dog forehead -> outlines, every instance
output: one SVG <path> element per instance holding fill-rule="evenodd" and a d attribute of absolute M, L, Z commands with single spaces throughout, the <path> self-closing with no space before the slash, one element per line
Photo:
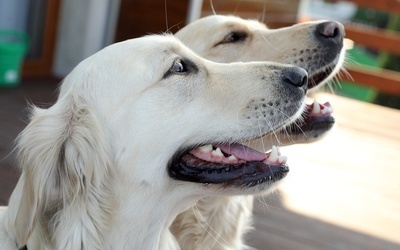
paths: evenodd
<path fill-rule="evenodd" d="M 187 55 L 191 52 L 177 39 L 171 35 L 150 35 L 142 37 L 127 40 L 113 44 L 103 49 L 79 63 L 71 73 L 64 80 L 60 90 L 60 95 L 67 93 L 71 90 L 75 89 L 79 91 L 85 89 L 92 93 L 101 91 L 101 86 L 116 84 L 113 88 L 133 87 L 135 86 L 139 87 L 154 82 L 161 77 L 172 64 L 172 58 L 182 54 Z"/>
<path fill-rule="evenodd" d="M 197 21 L 199 26 L 204 26 L 201 28 L 211 29 L 209 28 L 218 30 L 222 28 L 223 29 L 237 30 L 244 29 L 242 30 L 249 29 L 265 29 L 266 25 L 254 19 L 243 19 L 239 17 L 231 15 L 213 15 L 200 19 Z"/>

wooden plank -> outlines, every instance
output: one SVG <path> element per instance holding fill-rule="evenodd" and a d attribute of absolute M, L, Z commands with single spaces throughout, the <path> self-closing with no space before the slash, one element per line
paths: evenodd
<path fill-rule="evenodd" d="M 353 65 L 349 67 L 348 66 L 347 70 L 351 76 L 344 75 L 343 79 L 357 84 L 375 88 L 383 92 L 391 94 L 400 94 L 400 73 L 393 71 L 379 68 L 375 68 L 366 66 L 357 66 Z"/>
<path fill-rule="evenodd" d="M 115 41 L 121 41 L 150 34 L 159 34 L 165 32 L 175 33 L 181 28 L 185 26 L 186 16 L 189 2 L 188 0 L 180 1 L 170 1 L 148 0 L 121 0 Z"/>
<path fill-rule="evenodd" d="M 218 15 L 222 11 L 229 12 L 232 14 L 239 12 L 246 12 L 261 13 L 265 12 L 266 14 L 273 13 L 297 13 L 299 4 L 299 0 L 285 0 L 287 1 L 273 0 L 262 1 L 252 0 L 245 1 L 237 0 L 221 0 L 217 1 L 203 1 L 203 10 L 209 10 L 214 9 Z"/>
<path fill-rule="evenodd" d="M 398 0 L 374 0 L 376 1 L 370 0 L 351 0 L 353 1 L 348 1 L 354 3 L 361 7 L 370 8 L 375 9 L 381 11 L 395 13 L 400 13 L 400 4 Z"/>
<path fill-rule="evenodd" d="M 382 29 L 371 27 L 372 26 L 358 25 L 349 23 L 345 25 L 346 37 L 352 40 L 357 44 L 365 45 L 366 47 L 380 51 L 385 51 L 393 53 L 393 54 L 400 55 L 400 33 L 392 31 L 386 31 Z"/>

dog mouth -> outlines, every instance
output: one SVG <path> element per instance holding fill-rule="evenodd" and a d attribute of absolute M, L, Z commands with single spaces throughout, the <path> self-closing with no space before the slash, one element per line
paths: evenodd
<path fill-rule="evenodd" d="M 308 141 L 315 139 L 321 136 L 325 132 L 332 128 L 335 122 L 333 115 L 333 109 L 330 103 L 326 102 L 322 104 L 315 101 L 311 104 L 306 104 L 305 108 L 302 114 L 302 117 L 297 120 L 286 127 L 286 130 L 290 132 L 291 135 L 303 135 L 305 140 Z"/>
<path fill-rule="evenodd" d="M 302 114 L 302 118 L 295 122 L 289 125 L 290 131 L 291 133 L 308 135 L 304 132 L 312 131 L 312 137 L 319 137 L 319 135 L 330 129 L 334 125 L 335 121 L 332 115 L 333 111 L 331 104 L 328 102 L 321 104 L 316 101 L 311 104 L 307 104 L 305 109 Z M 330 64 L 315 72 L 309 72 L 308 84 L 308 88 L 311 89 L 320 85 L 328 79 L 332 77 L 337 61 L 335 61 Z M 305 138 L 307 140 L 311 138 Z"/>
<path fill-rule="evenodd" d="M 266 182 L 273 183 L 280 180 L 285 177 L 289 170 L 288 166 L 286 165 L 287 157 L 281 154 L 279 148 L 273 146 L 270 152 L 262 153 L 239 143 L 232 143 L 230 144 L 208 144 L 196 148 L 185 150 L 175 156 L 169 166 L 169 175 L 173 178 L 178 180 L 208 184 L 222 184 L 225 186 L 250 187 Z"/>
<path fill-rule="evenodd" d="M 310 126 L 314 124 L 319 122 L 323 122 L 334 123 L 334 118 L 332 117 L 333 109 L 330 103 L 326 102 L 323 104 L 318 103 L 315 99 L 312 104 L 307 104 L 303 113 L 304 114 L 303 119 L 304 119 L 301 124 L 303 127 L 306 126 Z"/>

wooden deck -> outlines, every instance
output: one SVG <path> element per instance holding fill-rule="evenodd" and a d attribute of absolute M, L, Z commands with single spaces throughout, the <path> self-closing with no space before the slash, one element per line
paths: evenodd
<path fill-rule="evenodd" d="M 298 145 L 282 148 L 282 152 L 289 157 L 290 173 L 275 195 L 263 198 L 256 204 L 255 215 L 256 230 L 249 238 L 258 249 L 347 249 L 351 250 L 360 249 L 400 249 L 400 111 L 325 94 L 316 98 L 322 102 L 329 100 L 333 106 L 337 125 L 334 130 L 321 141 L 306 145 Z"/>
<path fill-rule="evenodd" d="M 51 79 L 41 80 L 26 81 L 17 88 L 8 89 L 4 88 L 0 88 L 0 205 L 6 205 L 10 195 L 15 186 L 19 176 L 16 170 L 15 157 L 12 153 L 13 143 L 18 134 L 23 130 L 27 123 L 28 119 L 28 103 L 32 103 L 41 107 L 48 107 L 56 98 L 55 91 L 58 86 L 58 80 Z"/>
<path fill-rule="evenodd" d="M 261 250 L 268 249 L 308 250 L 313 249 L 346 249 L 350 250 L 365 249 L 393 250 L 400 249 L 400 111 L 394 110 L 330 95 L 324 94 L 317 97 L 322 102 L 329 100 L 333 105 L 337 122 L 336 128 L 320 142 L 306 145 L 298 145 L 282 148 L 282 152 L 289 157 L 290 173 L 276 193 L 258 200 L 255 207 L 255 229 L 248 237 L 249 244 Z M 57 86 L 54 82 L 48 81 L 43 83 L 26 84 L 16 89 L 0 89 L 0 205 L 5 205 L 18 178 L 13 159 L 13 155 L 6 157 L 10 152 L 13 140 L 26 124 L 26 100 L 44 106 L 55 99 L 54 92 Z"/>

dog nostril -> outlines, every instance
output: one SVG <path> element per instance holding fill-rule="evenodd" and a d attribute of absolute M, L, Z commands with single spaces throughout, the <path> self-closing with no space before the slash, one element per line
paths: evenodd
<path fill-rule="evenodd" d="M 301 81 L 301 86 L 307 86 L 308 84 L 308 76 L 306 75 L 304 76 L 303 77 Z"/>
<path fill-rule="evenodd" d="M 342 41 L 342 40 L 344 36 L 344 31 L 343 27 L 339 23 L 331 21 L 327 22 L 325 22 L 318 24 L 316 28 L 317 36 L 320 38 L 334 40 L 332 41 L 338 42 Z"/>
<path fill-rule="evenodd" d="M 283 76 L 285 83 L 287 83 L 296 87 L 298 87 L 307 88 L 308 82 L 308 77 L 307 73 L 304 69 L 297 67 L 290 67 L 292 68 L 288 68 L 283 72 L 284 76 Z"/>

